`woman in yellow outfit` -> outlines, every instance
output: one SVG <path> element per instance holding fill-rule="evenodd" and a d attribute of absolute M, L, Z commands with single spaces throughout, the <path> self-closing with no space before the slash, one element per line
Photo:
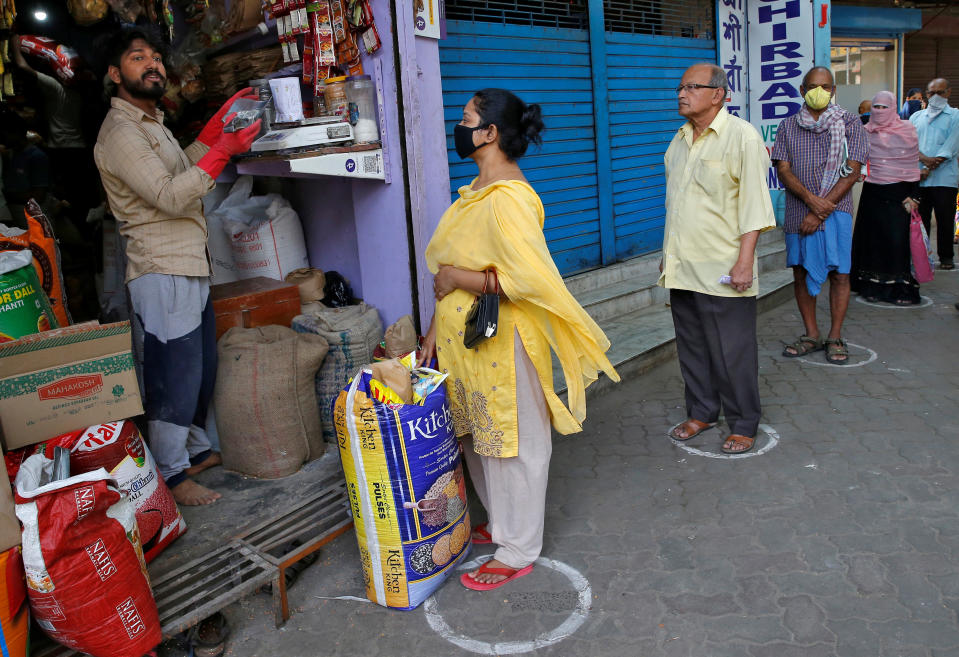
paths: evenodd
<path fill-rule="evenodd" d="M 550 423 L 561 434 L 579 432 L 586 415 L 585 389 L 602 371 L 615 381 L 619 378 L 605 354 L 610 345 L 604 333 L 570 295 L 549 253 L 543 232 L 544 207 L 517 164 L 530 142 L 539 143 L 543 125 L 538 104 L 527 105 L 509 91 L 484 88 L 468 102 L 453 135 L 459 157 L 472 157 L 480 168 L 478 178 L 458 190 L 460 196 L 444 214 L 427 249 L 425 258 L 434 277 L 436 309 L 424 346 L 423 361 L 436 354 L 440 369 L 446 372 L 456 434 L 463 438 L 464 455 L 475 489 L 488 514 L 489 522 L 474 529 L 473 542 L 497 544 L 493 559 L 460 579 L 467 588 L 489 590 L 530 572 L 542 546 L 546 486 L 551 447 Z M 488 280 L 493 279 L 494 271 L 500 293 L 498 334 L 469 350 L 463 344 L 466 315 Z M 569 408 L 554 393 L 551 350 L 557 354 L 568 386 Z"/>

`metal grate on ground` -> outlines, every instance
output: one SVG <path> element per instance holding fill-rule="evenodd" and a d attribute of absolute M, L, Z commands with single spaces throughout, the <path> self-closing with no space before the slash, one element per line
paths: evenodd
<path fill-rule="evenodd" d="M 269 519 L 246 528 L 236 538 L 204 555 L 151 580 L 164 638 L 169 639 L 197 624 L 201 620 L 268 585 L 272 585 L 275 619 L 278 628 L 289 618 L 285 570 L 351 528 L 352 522 L 345 482 L 339 473 L 318 482 L 314 493 L 291 508 L 281 516 Z M 50 642 L 45 638 L 31 652 L 32 657 L 78 657 L 83 654 Z"/>
<path fill-rule="evenodd" d="M 445 0 L 445 15 L 448 20 L 460 20 L 477 22 L 579 29 L 586 29 L 588 25 L 588 10 L 586 0 L 546 0 L 537 2 L 536 0 Z"/>
<path fill-rule="evenodd" d="M 293 507 L 282 517 L 261 522 L 246 529 L 238 539 L 272 564 L 277 570 L 277 577 L 273 584 L 274 617 L 278 628 L 290 615 L 286 592 L 285 570 L 290 566 L 311 554 L 341 534 L 349 530 L 353 526 L 345 480 L 338 473 L 323 480 L 317 484 L 315 493 Z"/>
<path fill-rule="evenodd" d="M 715 34 L 715 9 L 713 0 L 604 0 L 605 30 L 610 32 L 706 39 L 713 39 Z"/>

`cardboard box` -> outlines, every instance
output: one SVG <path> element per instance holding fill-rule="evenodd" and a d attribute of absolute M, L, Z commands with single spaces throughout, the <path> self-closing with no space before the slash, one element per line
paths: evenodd
<path fill-rule="evenodd" d="M 5 449 L 12 449 L 36 443 L 63 433 L 106 422 L 130 418 L 143 412 L 132 351 L 130 322 L 103 325 L 92 323 L 78 325 L 27 336 L 19 340 L 0 344 L 0 428 Z"/>
<path fill-rule="evenodd" d="M 15 513 L 15 505 L 10 481 L 5 466 L 0 471 L 0 553 L 21 544 L 21 532 L 20 525 Z"/>
<path fill-rule="evenodd" d="M 215 316 L 217 340 L 231 327 L 253 328 L 269 325 L 278 325 L 290 327 L 292 321 L 301 311 L 299 289 L 298 285 L 263 277 L 256 277 L 233 282 L 214 285 L 210 288 Z"/>

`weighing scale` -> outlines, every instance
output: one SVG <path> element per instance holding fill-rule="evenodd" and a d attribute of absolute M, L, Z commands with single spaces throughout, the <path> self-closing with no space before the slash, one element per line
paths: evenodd
<path fill-rule="evenodd" d="M 293 149 L 327 145 L 339 144 L 353 140 L 353 130 L 351 125 L 337 117 L 318 117 L 305 120 L 300 126 L 280 129 L 272 129 L 254 142 L 251 147 L 251 151 L 256 152 Z"/>

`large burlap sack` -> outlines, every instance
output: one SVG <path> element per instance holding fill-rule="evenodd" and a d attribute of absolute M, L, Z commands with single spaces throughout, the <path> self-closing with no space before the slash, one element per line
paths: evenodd
<path fill-rule="evenodd" d="M 323 438 L 328 442 L 334 442 L 336 438 L 332 420 L 332 403 L 359 368 L 373 361 L 373 352 L 382 340 L 385 332 L 377 310 L 363 302 L 357 305 L 338 308 L 315 308 L 311 313 L 297 316 L 290 325 L 293 330 L 300 333 L 320 335 L 329 344 L 329 353 L 316 376 L 315 391 L 319 405 L 323 428 Z"/>
<path fill-rule="evenodd" d="M 238 327 L 230 328 L 218 342 L 218 371 L 214 396 L 221 452 L 224 468 L 262 478 L 279 478 L 296 472 L 305 461 L 320 457 L 325 449 L 321 431 L 321 422 L 314 389 L 314 377 L 328 351 L 327 341 L 318 335 L 300 334 L 280 325 L 245 329 Z"/>

